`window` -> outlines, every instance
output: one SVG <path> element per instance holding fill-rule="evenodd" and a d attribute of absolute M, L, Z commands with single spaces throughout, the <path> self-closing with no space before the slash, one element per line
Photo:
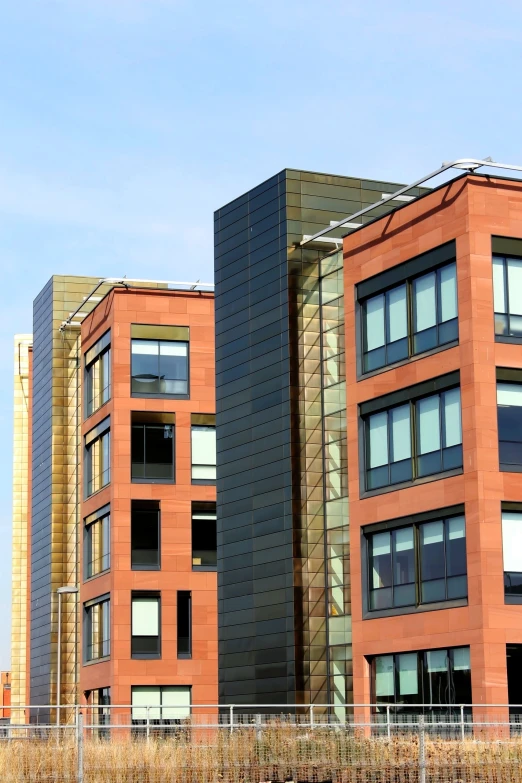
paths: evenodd
<path fill-rule="evenodd" d="M 189 393 L 188 336 L 188 327 L 177 327 L 146 325 L 131 325 L 131 352 L 132 356 L 131 367 L 131 391 L 134 396 L 163 396 L 187 398 Z"/>
<path fill-rule="evenodd" d="M 502 509 L 502 516 L 503 563 L 504 573 L 505 596 L 509 603 L 522 603 L 522 511 L 509 511 Z"/>
<path fill-rule="evenodd" d="M 193 570 L 216 570 L 217 566 L 217 542 L 216 519 L 216 507 L 215 503 L 194 503 L 192 509 L 192 564 Z"/>
<path fill-rule="evenodd" d="M 497 256 L 493 256 L 493 279 L 495 335 L 503 337 L 522 338 L 522 259 Z"/>
<path fill-rule="evenodd" d="M 374 533 L 365 532 L 368 551 L 369 596 L 368 609 L 372 611 L 412 606 L 466 598 L 467 592 L 466 542 L 464 516 L 458 515 L 414 524 Z"/>
<path fill-rule="evenodd" d="M 377 656 L 371 661 L 372 667 L 373 702 L 381 705 L 390 704 L 401 708 L 401 711 L 408 711 L 408 705 L 425 704 L 428 709 L 437 711 L 439 705 L 458 705 L 471 703 L 470 647 L 457 647 L 447 649 L 405 653 Z M 378 706 L 375 711 L 380 712 L 384 711 L 383 706 Z M 411 711 L 418 712 L 419 707 L 410 707 Z"/>
<path fill-rule="evenodd" d="M 460 388 L 454 388 L 405 403 L 370 415 L 365 420 L 366 448 L 366 489 L 371 490 L 462 467 L 462 446 Z"/>
<path fill-rule="evenodd" d="M 159 658 L 161 654 L 161 647 L 160 596 L 156 593 L 132 593 L 132 622 L 131 655 L 135 658 Z"/>
<path fill-rule="evenodd" d="M 97 688 L 91 692 L 90 704 L 92 707 L 91 716 L 93 725 L 102 727 L 110 724 L 110 703 L 111 705 L 110 687 Z M 110 739 L 110 730 L 101 728 L 92 732 L 100 739 Z"/>
<path fill-rule="evenodd" d="M 133 570 L 149 570 L 160 569 L 160 512 L 159 501 L 141 501 L 133 500 L 131 504 L 131 566 Z"/>
<path fill-rule="evenodd" d="M 191 430 L 192 477 L 192 483 L 214 483 L 216 479 L 216 438 L 215 415 L 196 414 L 192 414 L 191 419 L 192 423 Z"/>
<path fill-rule="evenodd" d="M 109 569 L 110 565 L 110 507 L 107 505 L 85 519 L 85 567 L 84 571 L 86 579 L 90 578 Z"/>
<path fill-rule="evenodd" d="M 497 382 L 497 404 L 498 420 L 499 454 L 500 469 L 504 471 L 522 472 L 522 383 L 511 383 Z"/>
<path fill-rule="evenodd" d="M 111 391 L 111 362 L 110 339 L 110 330 L 85 353 L 85 373 L 86 415 L 89 416 L 97 410 L 110 399 Z"/>
<path fill-rule="evenodd" d="M 366 299 L 362 303 L 363 337 L 363 372 L 368 372 L 405 359 L 411 356 L 454 342 L 458 339 L 458 324 L 456 263 L 452 262 L 437 269 L 413 278 Z"/>
<path fill-rule="evenodd" d="M 174 481 L 174 415 L 133 412 L 132 418 L 131 467 L 132 480 L 136 482 L 162 482 L 169 483 Z"/>
<path fill-rule="evenodd" d="M 192 638 L 191 627 L 192 623 L 191 608 L 191 592 L 187 591 L 177 591 L 177 658 L 191 658 L 192 654 Z"/>
<path fill-rule="evenodd" d="M 133 686 L 131 690 L 132 712 L 132 722 L 134 726 L 141 726 L 162 724 L 166 725 L 179 724 L 190 716 L 191 708 L 191 686 Z"/>
<path fill-rule="evenodd" d="M 90 496 L 110 483 L 110 417 L 107 417 L 96 427 L 87 434 L 85 438 L 85 467 L 86 495 Z"/>
<path fill-rule="evenodd" d="M 88 662 L 106 658 L 110 655 L 110 598 L 107 594 L 84 604 L 84 618 L 85 660 Z"/>

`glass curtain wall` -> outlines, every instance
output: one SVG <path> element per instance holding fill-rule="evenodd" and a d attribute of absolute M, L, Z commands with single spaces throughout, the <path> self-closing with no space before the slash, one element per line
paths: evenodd
<path fill-rule="evenodd" d="M 298 297 L 299 353 L 299 393 L 301 468 L 301 505 L 300 556 L 303 623 L 302 633 L 305 698 L 320 704 L 333 703 L 335 716 L 342 721 L 345 716 L 344 705 L 352 699 L 352 672 L 347 479 L 346 450 L 346 396 L 344 358 L 343 252 L 339 251 L 320 259 L 304 264 L 301 290 Z"/>

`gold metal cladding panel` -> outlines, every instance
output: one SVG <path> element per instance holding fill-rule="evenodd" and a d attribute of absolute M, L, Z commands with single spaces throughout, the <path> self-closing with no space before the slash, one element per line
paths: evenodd
<path fill-rule="evenodd" d="M 27 549 L 28 521 L 28 469 L 29 447 L 29 350 L 32 343 L 32 335 L 16 335 L 14 343 L 14 426 L 13 449 L 13 502 L 12 577 L 12 620 L 11 643 L 11 702 L 14 707 L 27 704 L 27 673 L 26 666 L 27 634 L 27 577 L 28 553 Z M 23 720 L 23 716 L 13 711 L 12 720 Z"/>

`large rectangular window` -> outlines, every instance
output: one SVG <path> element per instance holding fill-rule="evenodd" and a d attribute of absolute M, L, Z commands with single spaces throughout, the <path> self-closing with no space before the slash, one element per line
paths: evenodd
<path fill-rule="evenodd" d="M 177 591 L 177 658 L 191 658 L 192 654 L 192 626 L 191 591 Z"/>
<path fill-rule="evenodd" d="M 215 415 L 205 414 L 192 414 L 191 419 L 191 450 L 192 472 L 192 483 L 214 483 L 216 479 L 216 438 Z"/>
<path fill-rule="evenodd" d="M 110 329 L 85 353 L 85 409 L 87 417 L 96 411 L 110 399 L 111 393 L 111 362 L 110 339 Z"/>
<path fill-rule="evenodd" d="M 133 412 L 132 417 L 131 467 L 132 480 L 136 482 L 164 482 L 168 483 L 174 481 L 174 415 Z"/>
<path fill-rule="evenodd" d="M 159 593 L 143 593 L 132 593 L 131 632 L 131 655 L 135 658 L 157 658 L 161 657 L 161 601 Z"/>
<path fill-rule="evenodd" d="M 192 564 L 193 570 L 216 570 L 217 566 L 217 541 L 216 518 L 216 503 L 193 503 L 192 510 Z"/>
<path fill-rule="evenodd" d="M 497 391 L 498 432 L 499 442 L 499 455 L 500 469 L 504 471 L 522 472 L 522 383 L 513 383 L 497 382 Z"/>
<path fill-rule="evenodd" d="M 363 372 L 369 372 L 437 347 L 451 344 L 458 340 L 458 321 L 456 263 L 452 262 L 432 271 L 406 280 L 400 284 L 362 301 L 363 343 Z"/>
<path fill-rule="evenodd" d="M 85 528 L 84 572 L 87 579 L 110 569 L 110 507 L 107 505 L 97 511 L 86 518 L 84 522 Z"/>
<path fill-rule="evenodd" d="M 86 496 L 90 496 L 110 483 L 110 417 L 107 417 L 98 425 L 85 436 L 85 458 L 84 462 L 85 470 L 85 480 Z"/>
<path fill-rule="evenodd" d="M 386 703 L 401 708 L 401 712 L 408 712 L 408 705 L 425 705 L 424 710 L 444 711 L 446 705 L 468 705 L 472 702 L 471 685 L 470 656 L 470 647 L 456 647 L 436 650 L 409 652 L 377 656 L 372 659 L 372 702 L 381 705 L 375 709 L 379 712 L 384 711 Z M 419 707 L 410 707 L 412 712 L 419 712 Z"/>
<path fill-rule="evenodd" d="M 88 662 L 110 657 L 110 597 L 105 595 L 84 604 L 84 638 L 85 660 Z"/>
<path fill-rule="evenodd" d="M 498 256 L 493 256 L 494 315 L 495 325 L 495 336 L 506 337 L 522 339 L 522 258 L 517 258 Z"/>
<path fill-rule="evenodd" d="M 463 514 L 411 524 L 407 526 L 372 533 L 371 528 L 365 532 L 368 555 L 368 611 L 408 607 L 467 598 L 467 581 L 465 523 Z"/>
<path fill-rule="evenodd" d="M 133 725 L 145 729 L 147 724 L 151 726 L 166 725 L 176 725 L 190 717 L 191 707 L 191 686 L 150 686 L 133 686 L 131 690 L 132 716 Z"/>
<path fill-rule="evenodd" d="M 508 602 L 513 603 L 522 603 L 522 509 L 519 511 L 509 511 L 502 509 L 502 516 L 503 563 L 504 573 L 504 579 L 505 595 Z"/>
<path fill-rule="evenodd" d="M 158 501 L 146 501 L 132 500 L 131 505 L 131 566 L 133 570 L 156 570 L 160 568 L 160 507 Z"/>
<path fill-rule="evenodd" d="M 173 327 L 146 325 L 133 325 L 131 331 L 132 336 L 131 343 L 131 391 L 134 396 L 145 396 L 187 398 L 189 393 L 189 347 L 187 327 Z"/>
<path fill-rule="evenodd" d="M 462 440 L 460 390 L 458 387 L 406 402 L 365 417 L 366 489 L 371 490 L 462 467 Z"/>

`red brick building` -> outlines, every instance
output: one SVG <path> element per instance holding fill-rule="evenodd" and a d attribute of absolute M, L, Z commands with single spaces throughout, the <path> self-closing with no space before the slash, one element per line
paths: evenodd
<path fill-rule="evenodd" d="M 521 704 L 519 668 L 522 657 L 522 481 L 521 401 L 522 385 L 522 277 L 522 182 L 466 174 L 344 238 L 345 278 L 347 407 L 354 692 L 354 703 L 382 702 L 405 706 L 415 703 Z"/>
<path fill-rule="evenodd" d="M 180 719 L 195 705 L 217 703 L 217 602 L 216 567 L 214 335 L 213 296 L 209 292 L 112 288 L 84 320 L 81 327 L 82 363 L 85 375 L 82 430 L 83 498 L 81 509 L 84 542 L 81 559 L 80 609 L 83 646 L 80 679 L 81 696 L 89 704 L 133 705 L 132 718 L 139 723 L 147 712 L 140 705 L 154 706 L 149 718 Z"/>

